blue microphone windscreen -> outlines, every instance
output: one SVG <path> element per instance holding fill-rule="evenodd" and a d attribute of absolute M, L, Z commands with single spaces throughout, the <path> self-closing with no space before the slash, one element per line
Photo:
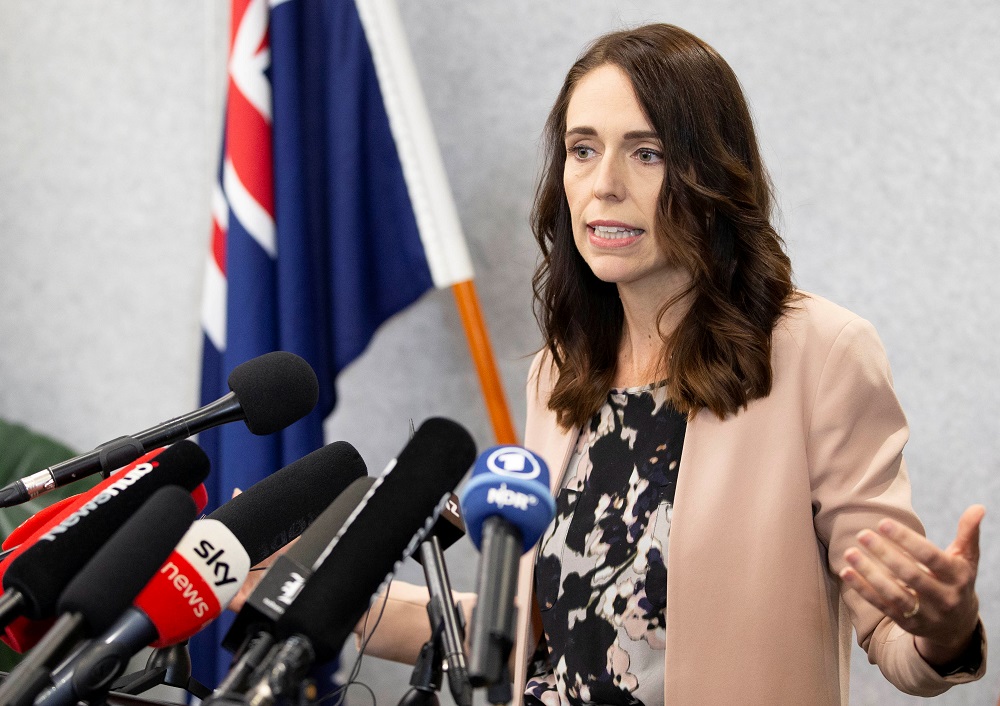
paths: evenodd
<path fill-rule="evenodd" d="M 523 541 L 523 551 L 527 552 L 536 543 L 555 515 L 555 503 L 549 487 L 549 471 L 542 458 L 520 446 L 505 445 L 492 447 L 484 451 L 476 461 L 472 476 L 463 489 L 460 500 L 467 532 L 477 549 L 481 547 L 483 522 L 490 516 L 499 516 L 504 518 L 520 530 Z"/>

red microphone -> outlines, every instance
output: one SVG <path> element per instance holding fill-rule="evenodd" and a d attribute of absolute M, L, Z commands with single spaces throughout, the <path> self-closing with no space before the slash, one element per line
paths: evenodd
<path fill-rule="evenodd" d="M 236 595 L 248 575 L 251 564 L 249 555 L 237 537 L 222 522 L 207 518 L 196 522 L 157 574 L 136 597 L 133 607 L 145 614 L 155 628 L 157 634 L 137 647 L 136 651 L 147 644 L 153 647 L 166 647 L 191 637 L 216 618 Z"/>
<path fill-rule="evenodd" d="M 110 477 L 64 506 L 14 550 L 0 566 L 0 573 L 5 591 L 0 598 L 0 624 L 6 627 L 3 640 L 16 651 L 23 651 L 33 646 L 49 625 L 37 623 L 53 617 L 60 594 L 86 563 L 106 541 L 156 490 L 169 485 L 178 485 L 190 492 L 207 477 L 209 463 L 204 453 L 195 443 L 183 441 L 166 449 L 152 453 Z"/>
<path fill-rule="evenodd" d="M 26 519 L 12 531 L 0 544 L 0 564 L 6 559 L 12 555 L 15 549 L 29 539 L 32 535 L 56 522 L 55 516 L 67 509 L 71 503 L 77 503 L 81 498 L 81 494 L 75 494 L 58 500 L 50 505 L 45 507 Z M 198 513 L 203 512 L 208 503 L 208 494 L 203 482 L 190 492 Z M 116 472 L 129 469 L 159 454 L 164 449 L 157 449 L 145 455 L 129 466 Z"/>
<path fill-rule="evenodd" d="M 223 523 L 213 519 L 201 519 L 194 523 L 165 562 L 118 620 L 80 654 L 52 674 L 52 686 L 37 696 L 35 703 L 39 706 L 70 706 L 106 693 L 114 682 L 124 671 L 133 655 L 147 645 L 166 647 L 190 638 L 219 615 L 237 593 L 249 572 L 251 559 L 238 539 Z"/>

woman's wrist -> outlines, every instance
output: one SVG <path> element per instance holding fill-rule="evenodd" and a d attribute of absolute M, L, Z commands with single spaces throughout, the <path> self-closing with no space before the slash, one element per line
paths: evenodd
<path fill-rule="evenodd" d="M 976 671 L 982 660 L 982 656 L 980 627 L 981 623 L 977 620 L 971 631 L 961 638 L 949 643 L 943 643 L 924 637 L 915 636 L 914 641 L 918 654 L 942 676 L 948 676 L 963 671 Z"/>

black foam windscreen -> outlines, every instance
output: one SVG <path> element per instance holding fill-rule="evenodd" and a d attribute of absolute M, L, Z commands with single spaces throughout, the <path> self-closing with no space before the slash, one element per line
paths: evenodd
<path fill-rule="evenodd" d="M 273 560 L 259 583 L 248 597 L 223 639 L 222 646 L 231 651 L 237 651 L 247 638 L 262 630 L 270 631 L 284 608 L 288 586 L 299 584 L 311 576 L 314 562 L 326 549 L 376 480 L 363 475 L 352 483 L 324 510 L 288 550 Z"/>
<path fill-rule="evenodd" d="M 377 479 L 367 476 L 356 480 L 341 493 L 316 519 L 307 531 L 303 533 L 298 542 L 288 549 L 287 556 L 306 567 L 311 567 L 338 533 L 346 521 L 359 505 Z"/>
<path fill-rule="evenodd" d="M 235 393 L 245 418 L 246 425 L 255 435 L 266 435 L 281 430 L 309 414 L 317 404 L 319 389 L 318 380 L 312 368 L 303 358 L 287 351 L 275 351 L 254 358 L 235 367 L 230 374 L 227 381 L 231 391 Z"/>
<path fill-rule="evenodd" d="M 346 523 L 335 540 L 319 559 L 320 563 L 297 597 L 278 622 L 276 628 L 279 638 L 301 633 L 312 641 L 318 662 L 325 662 L 337 656 L 343 644 L 368 606 L 373 595 L 399 562 L 413 551 L 433 522 L 446 494 L 455 488 L 475 460 L 475 445 L 467 430 L 451 420 L 432 417 L 423 423 L 386 473 L 381 476 Z"/>
<path fill-rule="evenodd" d="M 67 585 L 95 553 L 157 490 L 166 486 L 179 486 L 189 493 L 208 476 L 210 462 L 202 449 L 193 442 L 184 440 L 169 447 L 148 461 L 113 475 L 101 484 L 104 489 L 35 541 L 9 564 L 3 576 L 3 588 L 17 590 L 23 596 L 26 617 L 37 620 L 53 617 L 59 596 Z"/>
<path fill-rule="evenodd" d="M 258 563 L 299 535 L 353 482 L 366 475 L 367 469 L 360 455 L 352 445 L 344 441 L 337 441 L 327 445 L 288 465 L 263 479 L 210 514 L 208 518 L 220 521 L 230 529 L 247 552 L 253 565 Z"/>
<path fill-rule="evenodd" d="M 87 635 L 93 637 L 107 630 L 129 606 L 135 597 L 165 561 L 196 517 L 197 509 L 188 491 L 176 486 L 167 486 L 156 491 L 104 544 L 66 587 L 57 604 L 58 613 L 80 613 L 84 618 Z"/>

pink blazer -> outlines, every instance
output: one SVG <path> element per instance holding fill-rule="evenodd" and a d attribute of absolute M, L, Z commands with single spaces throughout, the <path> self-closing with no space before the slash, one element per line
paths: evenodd
<path fill-rule="evenodd" d="M 664 691 L 667 706 L 754 704 L 838 705 L 847 703 L 851 623 L 863 648 L 891 682 L 907 693 L 930 696 L 982 674 L 941 678 L 916 652 L 912 637 L 838 581 L 843 553 L 858 532 L 887 516 L 923 532 L 911 505 L 910 485 L 902 455 L 909 428 L 892 387 L 891 373 L 880 341 L 871 323 L 819 297 L 806 295 L 778 322 L 772 337 L 773 388 L 771 394 L 723 420 L 704 410 L 689 419 L 682 453 L 669 546 Z M 560 428 L 546 404 L 554 372 L 545 352 L 536 356 L 529 379 L 525 447 L 541 454 L 550 466 L 553 489 L 558 488 L 577 434 Z M 515 648 L 515 704 L 523 693 L 527 660 L 537 641 L 531 622 L 534 550 L 523 557 L 519 578 L 517 640 Z"/>

